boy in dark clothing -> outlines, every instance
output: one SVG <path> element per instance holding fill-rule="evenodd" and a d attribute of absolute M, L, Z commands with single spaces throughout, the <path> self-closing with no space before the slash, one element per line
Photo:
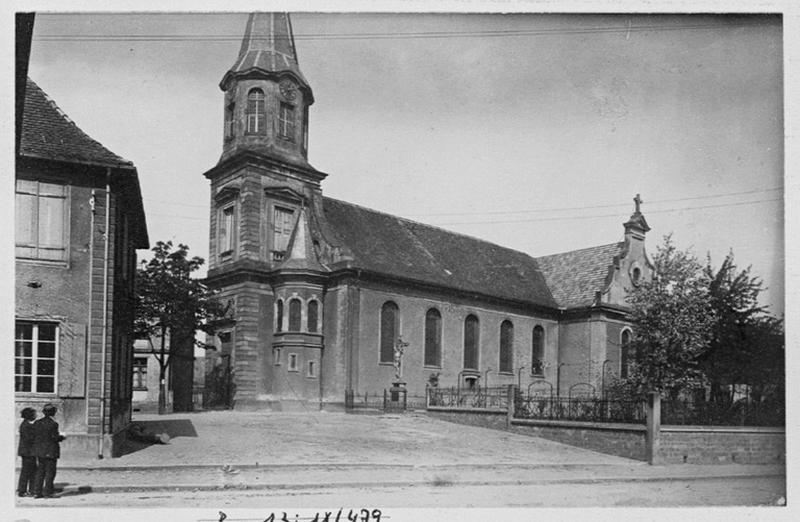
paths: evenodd
<path fill-rule="evenodd" d="M 23 420 L 19 428 L 19 437 L 18 454 L 22 459 L 22 463 L 17 490 L 18 496 L 22 497 L 33 495 L 34 489 L 34 480 L 37 469 L 37 463 L 34 448 L 35 431 L 34 422 L 36 418 L 36 412 L 33 408 L 27 407 L 21 411 L 21 416 Z"/>
<path fill-rule="evenodd" d="M 57 460 L 60 456 L 60 448 L 59 444 L 65 437 L 59 433 L 58 424 L 53 418 L 57 410 L 55 406 L 47 403 L 42 410 L 44 417 L 34 422 L 34 451 L 37 458 L 37 470 L 34 485 L 34 494 L 35 498 L 52 497 L 54 492 L 53 482 L 56 474 Z"/>

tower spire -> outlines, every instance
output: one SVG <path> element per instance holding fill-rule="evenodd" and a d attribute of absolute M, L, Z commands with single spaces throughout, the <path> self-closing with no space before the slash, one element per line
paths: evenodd
<path fill-rule="evenodd" d="M 256 12 L 249 15 L 238 57 L 231 68 L 227 72 L 220 83 L 221 90 L 227 90 L 229 84 L 234 78 L 253 77 L 262 77 L 293 76 L 303 90 L 308 92 L 308 106 L 314 102 L 310 86 L 300 70 L 289 13 L 270 13 Z"/>

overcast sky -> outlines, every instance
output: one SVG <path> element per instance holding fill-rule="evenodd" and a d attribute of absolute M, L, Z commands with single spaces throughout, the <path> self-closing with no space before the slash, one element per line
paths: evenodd
<path fill-rule="evenodd" d="M 322 183 L 325 195 L 495 242 L 537 256 L 620 241 L 637 192 L 644 198 L 643 211 L 652 229 L 647 238 L 651 253 L 665 234 L 673 233 L 675 243 L 718 265 L 731 248 L 740 267 L 751 265 L 769 288 L 765 296 L 774 313 L 783 313 L 783 148 L 782 33 L 780 17 L 672 15 L 407 15 L 293 13 L 292 18 L 300 67 L 316 95 L 310 114 L 309 162 L 330 176 Z M 223 95 L 217 84 L 236 59 L 247 13 L 230 14 L 38 14 L 36 19 L 29 74 L 80 128 L 114 152 L 134 162 L 139 171 L 151 241 L 170 239 L 188 244 L 194 254 L 207 257 L 209 183 L 201 174 L 217 163 L 222 147 Z"/>

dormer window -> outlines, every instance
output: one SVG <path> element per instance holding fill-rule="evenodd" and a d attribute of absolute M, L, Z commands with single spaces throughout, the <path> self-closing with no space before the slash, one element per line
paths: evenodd
<path fill-rule="evenodd" d="M 265 133 L 265 124 L 266 120 L 265 107 L 265 97 L 264 92 L 260 89 L 256 88 L 249 91 L 247 99 L 247 109 L 246 114 L 247 132 L 251 134 L 261 134 Z"/>
<path fill-rule="evenodd" d="M 279 134 L 281 138 L 291 141 L 294 141 L 295 127 L 295 123 L 294 106 L 284 102 L 280 102 L 279 123 Z"/>

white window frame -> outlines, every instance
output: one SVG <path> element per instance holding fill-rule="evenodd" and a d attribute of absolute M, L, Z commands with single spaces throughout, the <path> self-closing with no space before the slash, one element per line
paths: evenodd
<path fill-rule="evenodd" d="M 60 324 L 47 321 L 23 320 L 17 320 L 15 323 L 15 333 L 14 337 L 15 347 L 15 393 L 22 394 L 28 394 L 52 396 L 58 394 L 58 379 L 60 344 L 60 337 L 61 329 Z M 54 326 L 55 330 L 54 337 L 54 353 L 52 358 L 47 358 L 39 357 L 39 326 L 44 325 Z M 37 391 L 38 366 L 40 361 L 46 359 L 53 361 L 53 391 Z M 29 324 L 33 326 L 31 339 L 19 339 L 16 332 L 16 326 L 20 324 Z M 16 344 L 19 341 L 31 341 L 31 357 L 17 356 Z M 16 370 L 17 358 L 27 359 L 31 359 L 31 374 L 18 374 Z M 16 391 L 16 380 L 18 376 L 29 376 L 31 380 L 30 389 Z"/>
<path fill-rule="evenodd" d="M 280 102 L 279 111 L 279 136 L 284 139 L 290 141 L 295 141 L 295 106 L 285 102 Z"/>

